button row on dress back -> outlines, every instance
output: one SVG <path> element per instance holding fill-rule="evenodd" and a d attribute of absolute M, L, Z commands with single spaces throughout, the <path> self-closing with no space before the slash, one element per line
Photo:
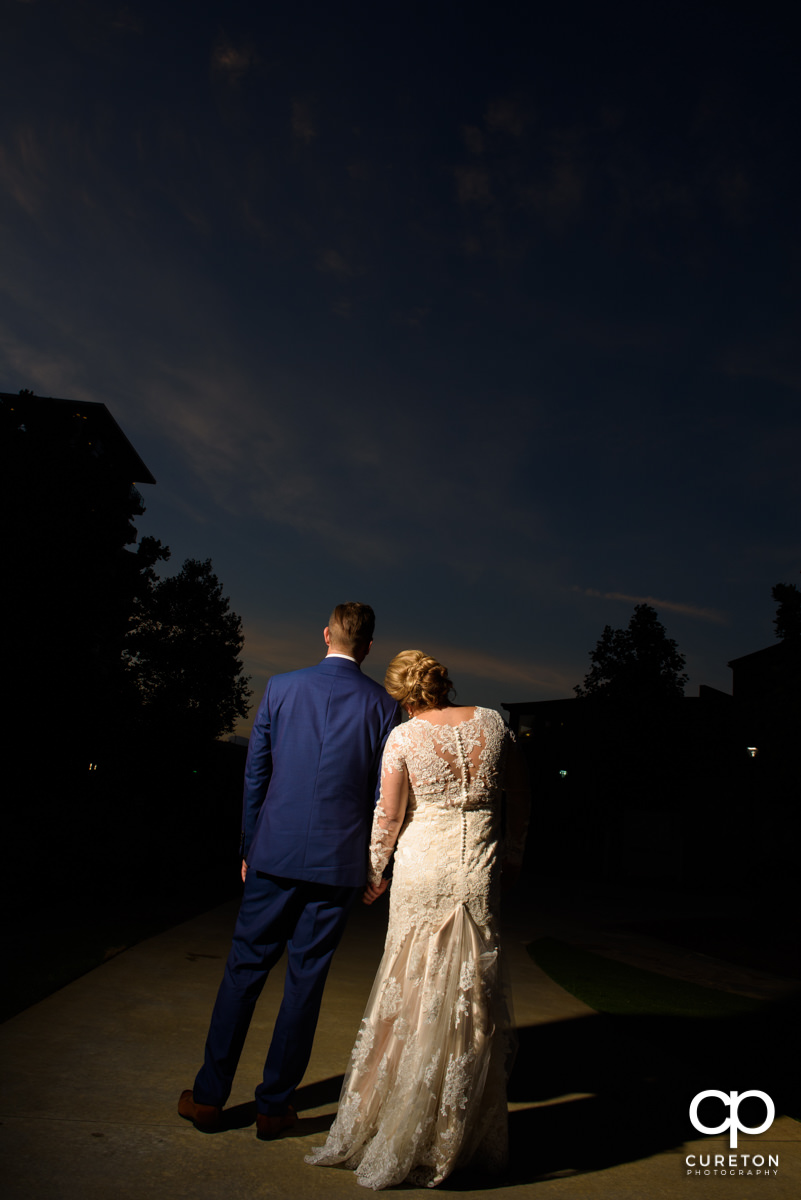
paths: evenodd
<path fill-rule="evenodd" d="M 463 745 L 459 729 L 455 727 L 455 732 L 461 771 L 461 786 L 463 805 L 461 812 L 461 842 L 460 855 L 461 865 L 464 866 L 466 855 L 467 821 L 464 805 L 469 800 L 467 785 L 468 769 Z"/>

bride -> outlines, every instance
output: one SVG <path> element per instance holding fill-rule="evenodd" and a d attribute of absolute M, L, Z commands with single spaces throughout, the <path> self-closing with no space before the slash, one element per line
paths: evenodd
<path fill-rule="evenodd" d="M 402 1182 L 433 1186 L 466 1163 L 493 1170 L 504 1166 L 507 1156 L 506 1074 L 511 1041 L 499 975 L 498 911 L 501 864 L 502 789 L 507 797 L 504 867 L 512 877 L 519 871 L 528 812 L 527 785 L 510 732 L 495 710 L 454 706 L 448 699 L 452 686 L 445 667 L 416 649 L 397 654 L 386 674 L 385 687 L 412 718 L 390 734 L 384 751 L 380 799 L 375 811 L 366 902 L 371 904 L 389 885 L 384 873 L 394 849 L 389 924 L 384 952 L 343 1085 L 338 1112 L 325 1144 L 306 1157 L 306 1162 L 355 1168 L 358 1183 L 378 1190 Z"/>

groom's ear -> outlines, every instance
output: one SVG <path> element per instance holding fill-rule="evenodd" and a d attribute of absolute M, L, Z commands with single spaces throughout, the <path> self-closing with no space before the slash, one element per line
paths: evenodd
<path fill-rule="evenodd" d="M 327 625 L 324 629 L 324 635 L 323 633 L 325 644 L 330 648 L 330 629 Z"/>

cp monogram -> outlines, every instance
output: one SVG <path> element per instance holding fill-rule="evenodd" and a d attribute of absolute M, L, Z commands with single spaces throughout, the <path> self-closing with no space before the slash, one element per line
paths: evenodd
<path fill-rule="evenodd" d="M 738 1130 L 752 1134 L 758 1134 L 769 1128 L 775 1117 L 775 1109 L 772 1099 L 764 1092 L 757 1090 L 748 1091 L 741 1094 L 735 1091 L 728 1094 L 712 1089 L 698 1093 L 693 1099 L 689 1111 L 690 1119 L 694 1127 L 702 1133 L 717 1134 L 730 1128 L 730 1149 L 737 1149 Z M 701 1124 L 698 1118 L 698 1108 L 701 1101 L 708 1097 L 717 1097 L 730 1109 L 730 1116 L 717 1127 L 708 1127 Z M 765 1104 L 767 1115 L 763 1124 L 755 1127 L 748 1127 L 741 1124 L 738 1117 L 739 1106 L 742 1100 L 750 1096 L 758 1097 Z"/>

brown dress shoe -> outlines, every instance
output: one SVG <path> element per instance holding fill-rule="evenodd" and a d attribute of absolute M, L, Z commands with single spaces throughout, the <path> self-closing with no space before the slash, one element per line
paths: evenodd
<path fill-rule="evenodd" d="M 219 1128 L 222 1109 L 217 1106 L 195 1103 L 192 1090 L 184 1090 L 181 1094 L 178 1104 L 178 1111 L 180 1116 L 193 1122 L 196 1128 L 204 1132 L 212 1132 Z"/>
<path fill-rule="evenodd" d="M 286 1113 L 281 1115 L 270 1115 L 257 1113 L 257 1138 L 261 1140 L 273 1140 L 298 1122 L 298 1115 L 290 1104 Z"/>

